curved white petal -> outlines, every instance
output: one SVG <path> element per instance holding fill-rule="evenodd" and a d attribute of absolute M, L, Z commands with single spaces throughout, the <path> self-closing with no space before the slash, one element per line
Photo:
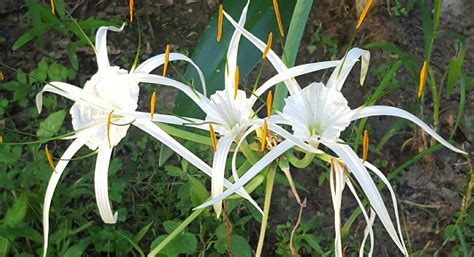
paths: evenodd
<path fill-rule="evenodd" d="M 209 126 L 204 120 L 193 118 L 176 116 L 172 115 L 160 114 L 155 113 L 153 117 L 152 121 L 166 124 L 177 125 L 181 125 L 189 127 L 197 128 L 203 130 L 209 130 Z M 113 112 L 115 114 L 122 115 L 130 118 L 137 119 L 150 119 L 150 112 L 144 112 L 136 111 L 134 112 L 118 110 Z"/>
<path fill-rule="evenodd" d="M 384 226 L 392 239 L 401 251 L 404 252 L 404 248 L 394 227 L 380 193 L 368 172 L 354 151 L 347 145 L 334 142 L 329 142 L 322 140 L 321 142 L 337 154 L 342 159 L 349 170 L 354 176 L 359 184 L 374 210 L 375 210 Z"/>
<path fill-rule="evenodd" d="M 404 254 L 408 256 L 408 252 L 405 245 L 401 228 L 399 215 L 398 211 L 398 207 L 397 200 L 395 193 L 387 178 L 384 175 L 378 168 L 367 161 L 364 162 L 364 164 L 369 170 L 376 174 L 379 178 L 386 186 L 389 189 L 392 200 L 397 226 L 398 231 L 401 242 L 405 251 Z"/>
<path fill-rule="evenodd" d="M 181 91 L 187 95 L 204 111 L 205 111 L 210 101 L 203 95 L 197 91 L 194 90 L 188 86 L 178 81 L 161 76 L 152 74 L 145 74 L 133 73 L 129 74 L 117 76 L 117 80 L 121 76 L 126 76 L 129 78 L 135 79 L 136 81 L 140 82 L 164 85 L 169 86 L 176 88 Z"/>
<path fill-rule="evenodd" d="M 234 32 L 230 41 L 227 53 L 227 64 L 225 67 L 225 88 L 231 92 L 233 92 L 235 87 L 239 85 L 234 85 L 235 79 L 235 75 L 237 64 L 237 57 L 239 44 L 241 36 L 241 32 L 237 28 Z M 247 13 L 249 2 L 248 0 L 242 11 L 239 21 L 240 26 L 244 27 L 246 20 Z"/>
<path fill-rule="evenodd" d="M 332 168 L 330 172 L 330 186 L 334 212 L 334 217 L 335 239 L 335 256 L 339 257 L 343 256 L 342 248 L 341 231 L 341 219 L 340 214 L 342 202 L 342 194 L 345 186 L 344 171 L 338 161 L 332 161 Z"/>
<path fill-rule="evenodd" d="M 266 91 L 275 85 L 286 80 L 299 76 L 313 72 L 334 67 L 335 67 L 341 63 L 341 61 L 327 61 L 323 62 L 318 62 L 306 64 L 295 66 L 281 72 L 269 79 L 260 86 L 251 97 L 253 103 Z"/>
<path fill-rule="evenodd" d="M 351 121 L 362 118 L 374 116 L 391 116 L 403 118 L 412 121 L 424 130 L 433 137 L 439 142 L 448 148 L 455 152 L 468 155 L 467 153 L 457 148 L 445 140 L 432 129 L 425 123 L 420 119 L 414 115 L 404 110 L 395 107 L 385 106 L 370 106 L 366 107 L 361 107 L 357 109 L 353 110 L 353 113 L 351 117 Z"/>
<path fill-rule="evenodd" d="M 326 84 L 330 88 L 336 88 L 339 92 L 342 88 L 347 77 L 355 64 L 359 60 L 360 56 L 362 61 L 361 68 L 360 81 L 360 85 L 363 85 L 364 83 L 367 72 L 370 59 L 370 52 L 359 48 L 353 48 L 348 52 L 343 64 L 342 62 L 336 67 L 331 76 Z"/>
<path fill-rule="evenodd" d="M 250 41 L 263 53 L 266 47 L 266 43 L 263 42 L 234 21 L 232 17 L 225 12 L 224 13 L 225 17 L 229 20 L 234 27 L 238 30 Z M 267 59 L 271 62 L 274 67 L 279 73 L 285 71 L 287 67 L 274 51 L 270 48 L 269 53 L 268 51 Z M 301 88 L 300 87 L 294 78 L 284 81 L 291 95 Z"/>
<path fill-rule="evenodd" d="M 370 236 L 370 242 L 371 242 L 368 256 L 371 257 L 372 255 L 374 243 L 374 238 L 373 229 L 372 229 L 376 214 L 374 210 L 372 208 L 371 210 L 370 219 L 369 216 L 368 216 L 363 203 L 361 201 L 355 189 L 350 180 L 350 179 L 346 178 L 346 182 L 349 188 L 357 202 L 366 221 L 367 225 L 364 231 L 364 237 L 361 243 L 361 246 L 359 252 L 359 257 L 363 257 L 364 250 L 367 237 L 368 236 Z"/>
<path fill-rule="evenodd" d="M 190 151 L 161 129 L 155 124 L 151 121 L 146 119 L 138 119 L 132 124 L 134 125 L 150 135 L 154 137 L 161 142 L 195 166 L 207 175 L 211 177 L 213 172 L 212 168 Z M 247 192 L 239 189 L 236 193 L 243 197 L 255 206 L 259 212 L 263 213 L 263 212 L 256 202 L 249 196 Z M 224 186 L 227 188 L 231 187 L 232 184 L 228 181 L 224 179 Z"/>
<path fill-rule="evenodd" d="M 43 211 L 43 223 L 44 243 L 44 247 L 43 256 L 45 257 L 47 252 L 49 233 L 49 213 L 52 199 L 55 189 L 62 174 L 69 161 L 75 154 L 84 144 L 83 140 L 77 139 L 72 142 L 72 143 L 67 149 L 61 157 L 61 159 L 56 166 L 55 172 L 53 172 L 49 181 L 46 191 L 44 200 Z"/>
<path fill-rule="evenodd" d="M 235 150 L 232 157 L 232 174 L 235 182 L 239 180 L 238 172 L 237 174 L 236 160 L 237 154 L 239 151 L 241 145 L 248 135 L 261 126 L 252 125 L 242 136 L 241 135 L 239 142 L 238 142 Z"/>
<path fill-rule="evenodd" d="M 216 150 L 213 161 L 213 172 L 211 178 L 211 197 L 213 198 L 219 196 L 223 191 L 223 187 L 225 176 L 225 168 L 228 152 L 229 154 L 230 147 L 232 143 L 234 138 L 231 134 L 223 137 L 218 140 Z M 219 217 L 221 213 L 222 207 L 222 200 L 213 204 L 214 209 L 216 213 L 217 217 Z"/>
<path fill-rule="evenodd" d="M 124 22 L 121 28 L 117 28 L 113 26 L 104 26 L 99 28 L 96 33 L 95 43 L 97 63 L 98 65 L 98 69 L 101 70 L 110 67 L 108 56 L 106 39 L 108 30 L 116 32 L 121 32 L 126 24 Z"/>
<path fill-rule="evenodd" d="M 112 150 L 108 145 L 108 144 L 105 140 L 99 148 L 97 157 L 95 170 L 94 177 L 94 182 L 96 198 L 97 203 L 100 215 L 103 221 L 108 224 L 112 224 L 116 223 L 117 219 L 117 212 L 113 213 L 110 202 L 108 192 L 108 171 Z"/>
<path fill-rule="evenodd" d="M 237 181 L 233 184 L 223 193 L 217 197 L 214 198 L 207 202 L 200 205 L 193 209 L 198 209 L 207 207 L 219 201 L 221 201 L 232 194 L 242 187 L 273 161 L 280 156 L 285 152 L 293 147 L 295 145 L 291 142 L 286 140 L 281 143 L 275 147 L 264 156 L 255 164 Z"/>
<path fill-rule="evenodd" d="M 57 94 L 65 97 L 71 100 L 76 101 L 77 101 L 78 97 L 80 97 L 82 89 L 73 85 L 67 83 L 61 82 L 51 82 L 47 84 L 46 84 L 41 91 L 37 93 L 36 98 L 36 106 L 39 113 L 41 113 L 42 109 L 42 101 L 43 93 L 45 92 L 49 92 Z"/>
<path fill-rule="evenodd" d="M 164 64 L 165 54 L 161 54 L 152 57 L 148 59 L 144 62 L 139 65 L 133 73 L 143 73 L 147 74 L 149 73 L 158 67 Z M 182 54 L 178 53 L 170 53 L 169 56 L 169 61 L 185 61 L 193 65 L 198 73 L 201 83 L 201 85 L 203 89 L 204 95 L 207 95 L 207 90 L 205 81 L 204 76 L 200 68 L 188 57 Z"/>

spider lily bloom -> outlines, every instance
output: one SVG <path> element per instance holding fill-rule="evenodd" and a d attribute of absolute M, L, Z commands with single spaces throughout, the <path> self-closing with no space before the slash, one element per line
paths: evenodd
<path fill-rule="evenodd" d="M 239 75 L 237 63 L 238 48 L 242 31 L 235 30 L 229 43 L 227 54 L 227 61 L 225 69 L 224 89 L 216 92 L 207 99 L 202 98 L 196 99 L 198 104 L 206 114 L 205 120 L 200 122 L 210 123 L 215 131 L 220 137 L 217 141 L 213 161 L 213 171 L 211 185 L 211 194 L 213 198 L 219 195 L 223 192 L 223 183 L 225 172 L 226 160 L 233 142 L 238 142 L 236 153 L 242 142 L 250 133 L 263 126 L 264 120 L 257 117 L 252 108 L 258 99 L 258 96 L 265 92 L 259 89 L 254 96 L 247 97 L 245 91 L 238 88 Z M 294 70 L 302 74 L 313 71 L 335 66 L 340 62 L 330 62 L 322 64 L 309 64 L 303 67 L 299 67 Z M 283 63 L 271 49 L 265 57 L 282 71 L 287 68 Z M 286 137 L 293 138 L 290 133 L 273 125 L 273 123 L 278 123 L 278 119 L 269 118 L 273 126 L 267 127 L 271 130 L 276 133 Z M 245 24 L 249 1 L 247 1 L 239 20 L 240 27 Z M 222 202 L 218 201 L 213 204 L 214 209 L 219 217 L 221 210 Z M 232 172 L 233 177 L 237 180 L 238 178 L 235 166 L 235 159 L 234 157 Z M 199 128 L 209 130 L 211 126 L 202 126 Z M 303 143 L 301 147 L 306 147 Z M 229 14 L 222 12 L 227 16 Z M 266 47 L 265 43 L 262 47 Z"/>
<path fill-rule="evenodd" d="M 304 150 L 309 152 L 320 153 L 318 146 L 322 144 L 338 155 L 357 182 L 369 201 L 371 206 L 379 218 L 394 242 L 403 253 L 407 254 L 398 220 L 398 233 L 390 218 L 389 214 L 380 194 L 366 167 L 385 182 L 383 175 L 377 173 L 369 162 L 363 162 L 352 149 L 340 138 L 341 132 L 345 130 L 351 122 L 361 118 L 384 115 L 404 118 L 414 122 L 443 145 L 456 152 L 466 154 L 446 141 L 421 120 L 415 116 L 401 109 L 387 106 L 363 106 L 353 110 L 349 108 L 347 101 L 340 91 L 350 71 L 358 60 L 362 58 L 362 66 L 360 83 L 363 84 L 368 67 L 369 52 L 355 47 L 348 52 L 344 62 L 338 62 L 334 71 L 325 85 L 321 83 L 313 83 L 302 89 L 298 85 L 295 80 L 288 80 L 289 78 L 303 74 L 299 70 L 291 69 L 281 66 L 274 66 L 280 72 L 261 86 L 258 90 L 266 90 L 280 82 L 285 81 L 291 95 L 286 100 L 286 104 L 282 113 L 274 115 L 273 119 L 291 126 L 293 133 L 293 138 L 283 136 L 284 140 L 265 155 L 237 181 L 220 196 L 197 207 L 202 208 L 213 204 L 227 197 L 237 189 L 243 186 L 268 165 L 285 152 L 296 145 L 306 145 Z M 265 51 L 265 44 L 226 15 L 230 22 L 261 51 Z M 269 128 L 273 125 L 274 131 L 279 128 L 270 122 Z M 368 225 L 372 224 L 368 219 Z"/>
<path fill-rule="evenodd" d="M 154 122 L 159 122 L 182 125 L 186 120 L 171 116 L 156 114 L 150 120 L 150 113 L 139 112 L 135 111 L 138 106 L 139 82 L 155 83 L 175 87 L 195 99 L 207 99 L 204 95 L 194 91 L 187 86 L 177 81 L 148 73 L 164 63 L 167 56 L 162 54 L 151 58 L 143 63 L 136 69 L 129 72 L 119 67 L 110 65 L 106 47 L 106 35 L 108 30 L 119 32 L 124 28 L 119 29 L 114 27 L 102 27 L 97 30 L 95 48 L 98 70 L 85 84 L 83 89 L 63 82 L 52 82 L 48 84 L 36 95 L 37 110 L 41 113 L 42 105 L 42 93 L 47 92 L 58 94 L 74 101 L 70 111 L 75 135 L 69 138 L 74 140 L 64 153 L 51 176 L 45 195 L 43 211 L 44 245 L 44 256 L 47 252 L 49 224 L 49 211 L 53 195 L 58 182 L 69 161 L 81 147 L 85 145 L 90 149 L 98 152 L 94 176 L 94 182 L 96 199 L 101 218 L 106 223 L 116 223 L 118 214 L 112 211 L 108 193 L 108 168 L 113 148 L 125 137 L 129 127 L 133 125 L 146 132 L 172 149 L 199 169 L 208 175 L 212 175 L 212 168 L 159 128 Z M 196 67 L 201 78 L 201 82 L 205 91 L 204 79 L 200 70 L 188 57 L 177 53 L 172 53 L 168 55 L 170 61 L 178 60 L 187 61 Z M 258 207 L 245 192 L 236 192 Z M 224 179 L 223 184 L 227 187 L 231 186 L 229 182 Z"/>

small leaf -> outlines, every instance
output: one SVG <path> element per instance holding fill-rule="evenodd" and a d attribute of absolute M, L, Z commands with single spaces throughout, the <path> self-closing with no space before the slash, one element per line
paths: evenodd
<path fill-rule="evenodd" d="M 26 215 L 28 208 L 28 200 L 26 196 L 25 195 L 21 195 L 15 202 L 13 206 L 12 207 L 8 209 L 4 219 L 4 223 L 8 226 L 13 227 L 15 226 L 22 221 L 23 221 Z"/>
<path fill-rule="evenodd" d="M 252 251 L 247 239 L 239 235 L 232 235 L 232 248 L 233 256 L 236 257 L 251 257 L 252 255 Z"/>
<path fill-rule="evenodd" d="M 38 130 L 37 131 L 37 136 L 42 139 L 50 138 L 56 134 L 59 130 L 64 121 L 64 119 L 66 115 L 66 111 L 62 110 L 60 110 L 49 115 L 45 120 L 41 122 Z"/>
<path fill-rule="evenodd" d="M 183 175 L 184 174 L 181 168 L 171 165 L 166 165 L 164 168 L 168 175 L 170 176 L 179 177 Z"/>
<path fill-rule="evenodd" d="M 190 185 L 190 192 L 193 205 L 197 205 L 202 203 L 208 198 L 209 194 L 202 182 L 199 180 L 190 175 L 186 176 L 188 177 Z"/>
<path fill-rule="evenodd" d="M 180 222 L 173 220 L 167 220 L 169 221 L 164 221 L 163 224 L 164 228 L 167 233 L 172 233 L 175 228 L 179 226 Z"/>

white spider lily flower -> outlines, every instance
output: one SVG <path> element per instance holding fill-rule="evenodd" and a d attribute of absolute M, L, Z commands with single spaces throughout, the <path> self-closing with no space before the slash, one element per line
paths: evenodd
<path fill-rule="evenodd" d="M 111 66 L 107 55 L 106 36 L 108 30 L 119 32 L 124 28 L 106 27 L 99 28 L 96 34 L 95 49 L 98 67 L 97 73 L 81 88 L 62 82 L 50 82 L 36 95 L 36 102 L 39 113 L 42 108 L 42 96 L 44 92 L 50 92 L 66 97 L 74 102 L 70 111 L 75 135 L 69 138 L 74 140 L 64 153 L 53 172 L 47 187 L 43 209 L 44 253 L 46 257 L 49 232 L 49 211 L 53 195 L 58 182 L 69 161 L 81 147 L 85 145 L 98 153 L 95 170 L 94 181 L 96 199 L 101 218 L 106 223 L 116 223 L 118 214 L 112 211 L 108 193 L 108 168 L 113 148 L 125 137 L 129 127 L 133 125 L 149 134 L 170 148 L 210 177 L 213 172 L 212 168 L 170 136 L 158 127 L 154 122 L 160 122 L 181 125 L 189 120 L 166 115 L 156 114 L 150 121 L 150 114 L 136 111 L 138 104 L 139 82 L 155 83 L 174 87 L 182 91 L 197 102 L 201 103 L 202 108 L 206 107 L 207 102 L 201 99 L 208 99 L 202 94 L 175 80 L 148 73 L 165 62 L 164 54 L 153 57 L 141 64 L 136 70 L 128 71 L 116 66 Z M 180 60 L 189 62 L 197 68 L 205 93 L 205 85 L 202 73 L 196 65 L 186 56 L 172 52 L 169 56 L 169 61 Z M 257 204 L 244 192 L 238 189 L 237 193 L 249 200 L 258 208 Z M 225 179 L 222 184 L 228 188 L 231 184 Z"/>
<path fill-rule="evenodd" d="M 260 92 L 268 89 L 280 82 L 285 82 L 291 95 L 286 100 L 286 104 L 281 114 L 274 115 L 274 119 L 286 124 L 291 126 L 294 133 L 293 138 L 283 136 L 284 140 L 264 156 L 237 181 L 221 195 L 197 207 L 203 208 L 222 200 L 244 185 L 282 154 L 296 145 L 307 145 L 303 149 L 310 152 L 319 153 L 317 147 L 321 143 L 338 155 L 362 189 L 375 213 L 379 218 L 394 242 L 403 254 L 407 255 L 407 251 L 403 241 L 397 211 L 395 213 L 397 221 L 398 233 L 394 226 L 380 193 L 366 168 L 366 166 L 380 178 L 388 187 L 391 191 L 395 210 L 397 207 L 393 192 L 387 180 L 374 166 L 360 160 L 356 153 L 338 137 L 352 121 L 366 117 L 384 115 L 404 118 L 413 122 L 422 128 L 439 142 L 450 149 L 461 154 L 467 154 L 449 143 L 440 136 L 426 124 L 415 116 L 399 108 L 384 106 L 363 106 L 354 110 L 350 109 L 345 98 L 340 91 L 350 71 L 356 62 L 362 57 L 361 85 L 367 73 L 368 63 L 370 57 L 369 52 L 358 48 L 350 49 L 344 60 L 336 63 L 336 67 L 326 85 L 319 83 L 313 83 L 302 90 L 294 80 L 287 79 L 304 74 L 298 70 L 285 68 L 281 61 L 272 61 L 279 73 L 260 87 Z M 248 39 L 263 52 L 265 48 L 265 44 L 238 24 L 229 16 L 225 14 L 228 20 Z M 368 228 L 370 228 L 373 221 L 365 216 L 368 221 Z M 336 203 L 340 198 L 334 197 Z M 341 204 L 337 203 L 335 208 Z"/>
<path fill-rule="evenodd" d="M 220 137 L 217 141 L 213 162 L 213 172 L 211 184 L 211 194 L 213 198 L 219 195 L 223 192 L 223 182 L 225 171 L 226 160 L 233 142 L 238 142 L 235 152 L 236 154 L 246 136 L 257 129 L 262 127 L 264 119 L 258 118 L 252 109 L 258 99 L 258 97 L 266 91 L 260 88 L 253 94 L 247 98 L 245 91 L 238 88 L 238 70 L 237 61 L 238 49 L 241 35 L 248 32 L 236 29 L 233 34 L 228 46 L 225 71 L 224 89 L 216 92 L 207 99 L 194 99 L 206 114 L 205 122 L 209 123 Z M 308 64 L 292 68 L 292 71 L 297 74 L 303 74 L 331 67 L 335 67 L 341 61 L 332 61 L 330 62 Z M 276 53 L 270 49 L 266 57 L 276 68 L 279 73 L 288 70 Z M 272 124 L 267 128 L 278 134 L 288 138 L 293 139 L 292 135 L 279 127 Z M 245 23 L 249 2 L 248 0 L 238 21 L 239 26 L 243 27 Z M 222 202 L 218 201 L 213 204 L 215 212 L 219 217 L 222 207 Z M 232 175 L 237 180 L 238 178 L 235 165 L 235 153 L 232 164 Z M 289 86 L 297 82 L 292 77 L 288 77 L 285 82 Z M 278 123 L 283 120 L 277 117 L 271 118 L 266 119 L 273 123 Z M 209 126 L 201 126 L 198 128 L 209 130 Z M 233 22 L 234 22 L 225 11 L 224 15 Z M 304 148 L 308 146 L 294 142 L 294 143 Z M 261 44 L 264 49 L 266 44 Z M 241 192 L 245 192 L 242 187 Z"/>

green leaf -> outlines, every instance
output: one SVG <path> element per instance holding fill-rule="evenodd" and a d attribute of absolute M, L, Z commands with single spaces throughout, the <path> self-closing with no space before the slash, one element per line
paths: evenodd
<path fill-rule="evenodd" d="M 180 222 L 173 220 L 167 220 L 169 221 L 164 221 L 163 224 L 164 228 L 167 233 L 171 233 L 176 228 L 180 225 Z"/>
<path fill-rule="evenodd" d="M 49 115 L 45 120 L 41 122 L 38 130 L 37 131 L 37 136 L 41 139 L 45 139 L 53 137 L 59 130 L 64 121 L 64 119 L 66 115 L 66 111 L 62 110 L 60 110 Z"/>
<path fill-rule="evenodd" d="M 456 230 L 457 225 L 453 224 L 449 224 L 451 225 L 446 226 L 444 232 L 444 239 L 447 241 L 451 241 L 455 240 L 455 234 L 454 234 Z"/>
<path fill-rule="evenodd" d="M 13 227 L 15 226 L 22 221 L 23 221 L 26 215 L 28 208 L 28 199 L 25 195 L 21 195 L 16 201 L 12 207 L 7 210 L 4 220 L 4 224 L 8 226 Z"/>
<path fill-rule="evenodd" d="M 190 185 L 190 192 L 193 206 L 198 205 L 204 202 L 209 196 L 209 194 L 202 182 L 191 175 L 186 176 L 188 177 Z"/>
<path fill-rule="evenodd" d="M 28 12 L 29 12 L 32 19 L 32 22 L 35 35 L 38 39 L 39 44 L 40 48 L 44 48 L 44 32 L 43 23 L 41 19 L 41 15 L 39 11 L 38 12 L 39 6 L 38 8 L 39 4 L 37 0 L 26 0 L 26 4 L 28 8 Z"/>
<path fill-rule="evenodd" d="M 234 30 L 233 26 L 224 18 L 222 39 L 219 44 L 216 40 L 217 26 L 217 15 L 213 15 L 207 28 L 202 35 L 200 40 L 192 56 L 193 61 L 202 69 L 207 86 L 209 96 L 216 91 L 224 88 L 224 71 L 226 54 L 229 42 Z M 273 35 L 279 35 L 278 29 L 272 5 L 272 1 L 251 1 L 249 6 L 245 28 L 265 42 L 269 33 L 273 31 Z M 242 82 L 261 59 L 261 52 L 242 36 L 239 47 L 238 56 L 238 64 Z M 176 103 L 175 112 L 180 115 L 198 117 L 202 117 L 203 113 L 186 95 L 179 93 L 176 99 Z M 280 1 L 280 9 L 283 23 L 287 28 L 294 8 L 295 0 L 288 0 L 286 1 Z M 234 19 L 238 20 L 246 1 L 227 1 L 224 5 L 225 11 L 231 15 Z M 202 92 L 197 73 L 192 66 L 188 66 L 185 76 L 187 80 L 194 80 L 194 87 Z M 274 37 L 274 45 L 278 44 L 278 40 Z"/>
<path fill-rule="evenodd" d="M 79 257 L 83 256 L 85 251 L 89 245 L 91 240 L 89 239 L 91 238 L 87 238 L 80 241 L 80 242 L 68 248 L 66 252 L 65 251 L 64 256 L 73 257 Z"/>
<path fill-rule="evenodd" d="M 252 251 L 247 239 L 239 235 L 232 235 L 232 252 L 234 257 L 251 257 L 252 255 Z"/>
<path fill-rule="evenodd" d="M 27 80 L 26 74 L 21 70 L 18 70 L 17 73 L 17 81 L 22 84 L 25 85 L 27 85 L 28 81 Z"/>
<path fill-rule="evenodd" d="M 191 254 L 195 252 L 197 247 L 197 240 L 195 235 L 187 232 L 181 234 L 175 238 L 161 251 L 159 255 L 164 255 L 170 257 L 176 257 L 182 254 Z M 161 242 L 164 241 L 167 235 L 162 235 L 155 239 L 152 243 L 151 248 L 153 248 Z"/>
<path fill-rule="evenodd" d="M 449 62 L 448 67 L 448 71 L 447 92 L 447 97 L 450 97 L 455 87 L 455 84 L 457 80 L 460 76 L 462 72 L 462 66 L 464 62 L 465 53 L 467 48 L 465 42 L 460 41 L 459 44 L 460 44 L 458 54 Z"/>
<path fill-rule="evenodd" d="M 317 253 L 321 255 L 325 253 L 324 252 L 321 247 L 319 243 L 319 242 L 318 238 L 314 235 L 310 234 L 305 234 L 303 238 L 312 249 Z"/>
<path fill-rule="evenodd" d="M 70 62 L 73 68 L 73 69 L 78 70 L 79 68 L 79 63 L 76 51 L 76 45 L 72 43 L 68 45 L 67 54 Z"/>
<path fill-rule="evenodd" d="M 184 175 L 184 173 L 181 168 L 171 165 L 166 165 L 164 168 L 168 175 L 170 176 L 179 177 L 183 175 Z"/>

